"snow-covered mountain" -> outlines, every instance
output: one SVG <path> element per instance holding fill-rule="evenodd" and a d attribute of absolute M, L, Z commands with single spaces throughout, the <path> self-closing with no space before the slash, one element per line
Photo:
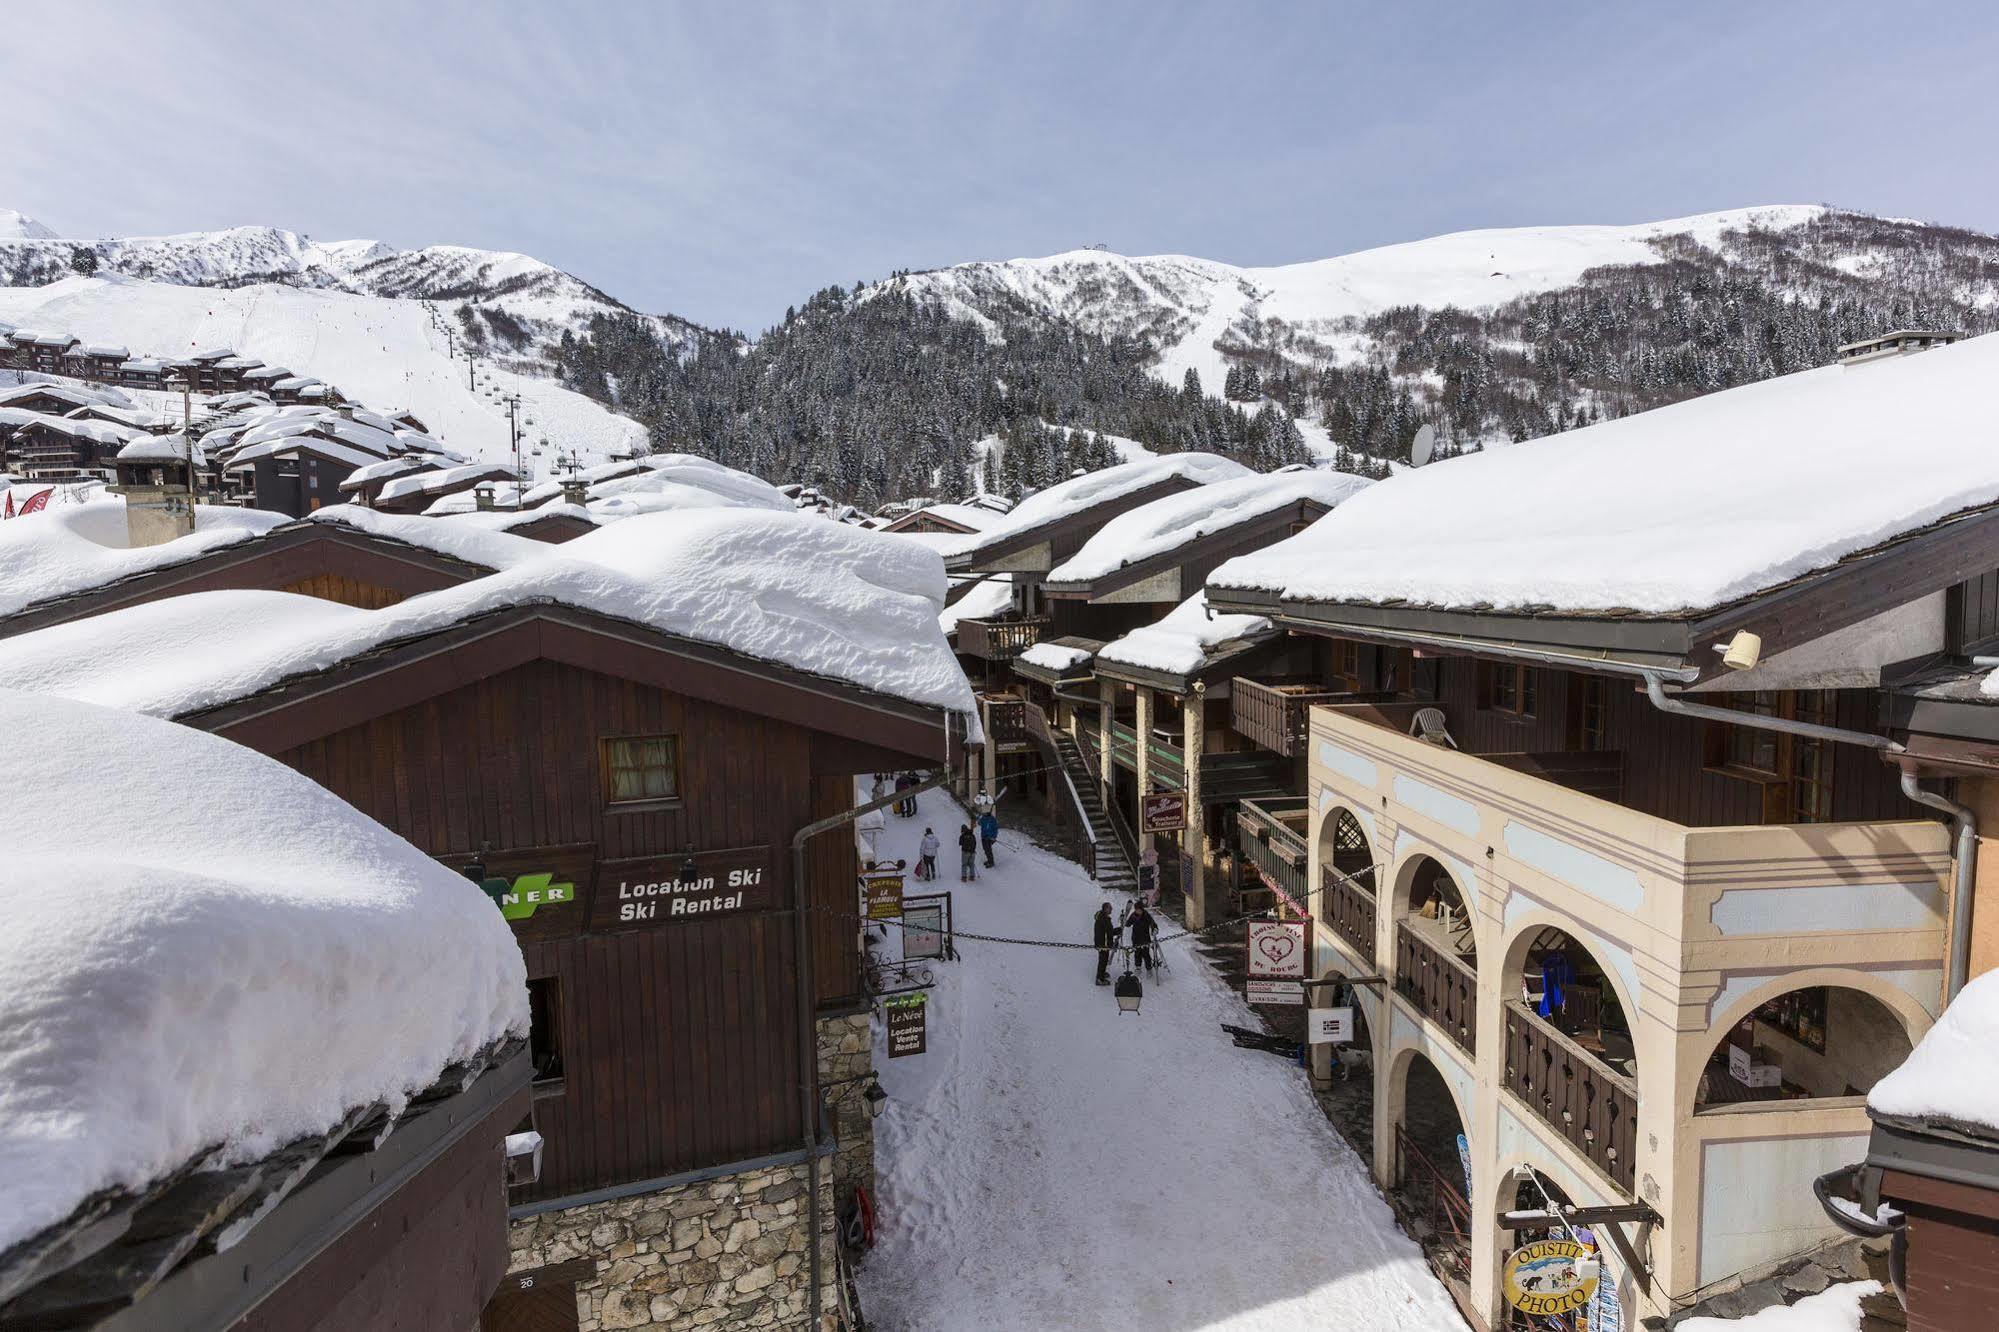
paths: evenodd
<path fill-rule="evenodd" d="M 281 228 L 249 226 L 216 231 L 102 240 L 60 239 L 52 229 L 18 213 L 0 212 L 0 286 L 39 286 L 68 275 L 75 254 L 84 249 L 95 255 L 99 271 L 182 286 L 231 288 L 268 284 L 437 303 L 450 321 L 453 334 L 485 354 L 530 371 L 542 370 L 545 354 L 565 330 L 583 330 L 596 315 L 634 316 L 631 308 L 571 274 L 526 255 L 443 245 L 404 250 L 376 240 L 318 241 Z M 683 343 L 701 331 L 674 316 L 642 316 L 665 341 Z"/>
<path fill-rule="evenodd" d="M 1192 367 L 1211 391 L 1221 387 L 1230 356 L 1274 349 L 1303 366 L 1361 360 L 1374 348 L 1353 324 L 1397 307 L 1482 309 L 1534 293 L 1569 287 L 1595 267 L 1664 263 L 1674 249 L 1661 241 L 1684 236 L 1709 249 L 1723 249 L 1736 234 L 1790 231 L 1830 211 L 1813 204 L 1747 208 L 1629 226 L 1556 226 L 1467 231 L 1292 265 L 1252 268 L 1179 255 L 1130 257 L 1107 251 L 1080 250 L 1039 258 L 976 262 L 898 277 L 872 290 L 900 290 L 941 302 L 964 317 L 986 324 L 1003 309 L 1023 307 L 1073 321 L 1093 333 L 1143 342 L 1155 353 L 1155 373 L 1176 385 Z"/>

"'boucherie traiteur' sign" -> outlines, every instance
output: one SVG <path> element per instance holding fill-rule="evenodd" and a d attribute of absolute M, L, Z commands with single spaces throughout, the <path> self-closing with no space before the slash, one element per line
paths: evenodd
<path fill-rule="evenodd" d="M 597 932 L 638 929 L 744 911 L 771 909 L 778 905 L 768 846 L 599 862 L 587 929 Z"/>

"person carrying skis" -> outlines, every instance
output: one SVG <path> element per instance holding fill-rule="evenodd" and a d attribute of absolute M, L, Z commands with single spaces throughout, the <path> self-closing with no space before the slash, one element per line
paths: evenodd
<path fill-rule="evenodd" d="M 1111 953 L 1117 944 L 1119 929 L 1112 917 L 1112 905 L 1108 902 L 1104 902 L 1093 920 L 1093 943 L 1097 951 L 1097 968 L 1095 980 L 1096 985 L 1107 985 L 1111 983 L 1108 974 Z"/>
<path fill-rule="evenodd" d="M 983 847 L 984 862 L 987 867 L 994 867 L 995 863 L 993 850 L 999 831 L 999 825 L 995 813 L 988 808 L 978 819 L 978 834 Z"/>
<path fill-rule="evenodd" d="M 920 858 L 919 877 L 934 881 L 936 874 L 936 857 L 942 847 L 932 828 L 927 827 L 919 845 Z"/>
<path fill-rule="evenodd" d="M 1157 922 L 1141 900 L 1129 916 L 1131 944 L 1136 959 L 1147 973 L 1156 972 L 1157 962 L 1154 942 L 1158 931 Z"/>
<path fill-rule="evenodd" d="M 976 840 L 972 825 L 967 823 L 962 826 L 958 840 L 961 853 L 961 882 L 972 881 L 975 877 L 975 854 Z"/>

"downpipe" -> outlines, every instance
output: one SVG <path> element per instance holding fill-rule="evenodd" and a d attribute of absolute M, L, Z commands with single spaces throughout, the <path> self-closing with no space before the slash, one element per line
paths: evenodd
<path fill-rule="evenodd" d="M 1950 815 L 1956 834 L 1951 919 L 1951 949 L 1947 964 L 1945 1003 L 1952 1001 L 1968 979 L 1972 893 L 1976 874 L 1978 842 L 1976 818 L 1969 808 L 1921 787 L 1913 763 L 1901 763 L 1901 791 L 1911 801 Z M 1764 717 L 1731 709 L 1691 702 L 1665 693 L 1663 676 L 1649 672 L 1644 675 L 1647 697 L 1661 711 L 1732 725 L 1866 747 L 1891 755 L 1905 755 L 1906 747 L 1886 736 L 1782 718 Z"/>

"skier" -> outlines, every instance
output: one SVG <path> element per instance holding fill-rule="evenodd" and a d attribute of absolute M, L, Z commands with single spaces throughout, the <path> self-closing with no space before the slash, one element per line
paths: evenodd
<path fill-rule="evenodd" d="M 936 875 L 936 857 L 942 847 L 932 828 L 927 827 L 919 845 L 920 857 L 919 877 L 928 880 L 934 880 Z"/>
<path fill-rule="evenodd" d="M 976 842 L 972 825 L 968 823 L 961 828 L 958 840 L 961 853 L 961 882 L 969 882 L 975 878 L 975 861 L 974 857 Z"/>
<path fill-rule="evenodd" d="M 988 809 L 978 819 L 979 838 L 983 846 L 984 862 L 987 867 L 995 867 L 993 849 L 998 835 L 999 825 L 996 816 L 992 810 Z"/>
<path fill-rule="evenodd" d="M 1156 972 L 1157 964 L 1154 943 L 1157 933 L 1157 922 L 1141 900 L 1132 912 L 1129 918 L 1131 945 L 1137 961 L 1148 974 Z"/>
<path fill-rule="evenodd" d="M 881 773 L 874 773 L 870 794 L 870 800 L 878 802 L 886 796 L 887 792 L 885 775 Z"/>
<path fill-rule="evenodd" d="M 1095 981 L 1098 986 L 1111 984 L 1108 974 L 1111 953 L 1117 944 L 1119 929 L 1112 917 L 1112 905 L 1106 901 L 1100 908 L 1093 921 L 1093 943 L 1097 950 L 1097 968 Z"/>

